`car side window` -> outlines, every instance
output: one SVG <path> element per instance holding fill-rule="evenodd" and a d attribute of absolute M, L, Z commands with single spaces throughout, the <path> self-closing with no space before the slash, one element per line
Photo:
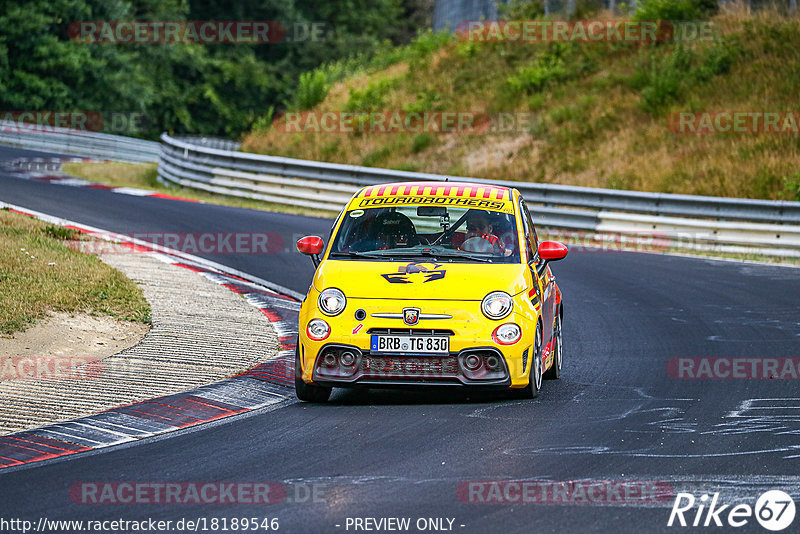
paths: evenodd
<path fill-rule="evenodd" d="M 347 206 L 345 206 L 339 213 L 338 215 L 331 226 L 327 242 L 330 243 L 333 235 L 334 230 L 342 217 L 345 211 Z"/>
<path fill-rule="evenodd" d="M 520 196 L 520 208 L 522 215 L 523 223 L 525 232 L 526 244 L 528 251 L 528 256 L 533 262 L 537 264 L 539 263 L 538 247 L 538 237 L 531 217 L 528 209 L 523 199 Z"/>

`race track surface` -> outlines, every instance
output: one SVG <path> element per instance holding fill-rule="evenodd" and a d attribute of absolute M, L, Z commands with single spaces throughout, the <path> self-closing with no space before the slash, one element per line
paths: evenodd
<path fill-rule="evenodd" d="M 800 269 L 651 254 L 575 251 L 553 267 L 565 299 L 563 379 L 545 382 L 539 399 L 524 402 L 495 394 L 442 391 L 422 392 L 387 390 L 337 391 L 327 406 L 288 402 L 277 409 L 236 416 L 188 431 L 21 468 L 0 471 L 0 501 L 4 517 L 92 520 L 260 517 L 279 518 L 281 532 L 354 532 L 352 518 L 410 517 L 413 531 L 418 518 L 450 518 L 456 532 L 630 532 L 683 530 L 666 526 L 675 492 L 719 494 L 724 503 L 752 505 L 765 490 L 782 489 L 800 501 L 800 381 L 789 379 L 676 379 L 667 372 L 668 360 L 679 357 L 797 358 L 800 345 Z M 328 236 L 331 220 L 116 194 L 107 191 L 48 184 L 0 175 L 0 200 L 116 232 L 279 232 L 286 242 L 283 252 L 266 255 L 215 255 L 208 258 L 304 293 L 314 272 L 311 261 L 293 251 L 294 240 L 305 234 Z M 276 504 L 80 504 L 70 497 L 70 488 L 85 482 L 201 482 L 268 481 L 283 483 L 290 494 Z M 508 480 L 654 482 L 670 491 L 656 502 L 557 503 L 471 503 L 462 482 Z M 763 531 L 753 517 L 742 531 Z M 317 502 L 304 498 L 309 487 L 317 490 Z"/>

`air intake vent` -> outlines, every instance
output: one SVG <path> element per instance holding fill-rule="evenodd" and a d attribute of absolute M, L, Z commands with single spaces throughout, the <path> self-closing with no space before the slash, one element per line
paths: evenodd
<path fill-rule="evenodd" d="M 427 336 L 436 335 L 440 336 L 444 335 L 451 336 L 455 334 L 451 329 L 430 329 L 408 328 L 370 328 L 367 334 L 386 335 L 414 335 Z"/>

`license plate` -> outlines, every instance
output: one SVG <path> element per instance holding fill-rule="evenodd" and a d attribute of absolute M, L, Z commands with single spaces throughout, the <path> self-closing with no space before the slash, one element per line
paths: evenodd
<path fill-rule="evenodd" d="M 396 354 L 416 353 L 437 354 L 449 354 L 449 337 L 445 336 L 403 336 L 371 335 L 371 352 L 375 353 Z"/>

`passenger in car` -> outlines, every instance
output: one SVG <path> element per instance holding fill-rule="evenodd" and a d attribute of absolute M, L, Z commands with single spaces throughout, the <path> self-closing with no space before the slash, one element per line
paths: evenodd
<path fill-rule="evenodd" d="M 501 239 L 494 233 L 493 225 L 489 222 L 489 216 L 480 210 L 470 210 L 467 215 L 466 222 L 466 235 L 464 241 L 458 249 L 470 252 L 491 253 L 505 255 L 505 245 Z"/>

